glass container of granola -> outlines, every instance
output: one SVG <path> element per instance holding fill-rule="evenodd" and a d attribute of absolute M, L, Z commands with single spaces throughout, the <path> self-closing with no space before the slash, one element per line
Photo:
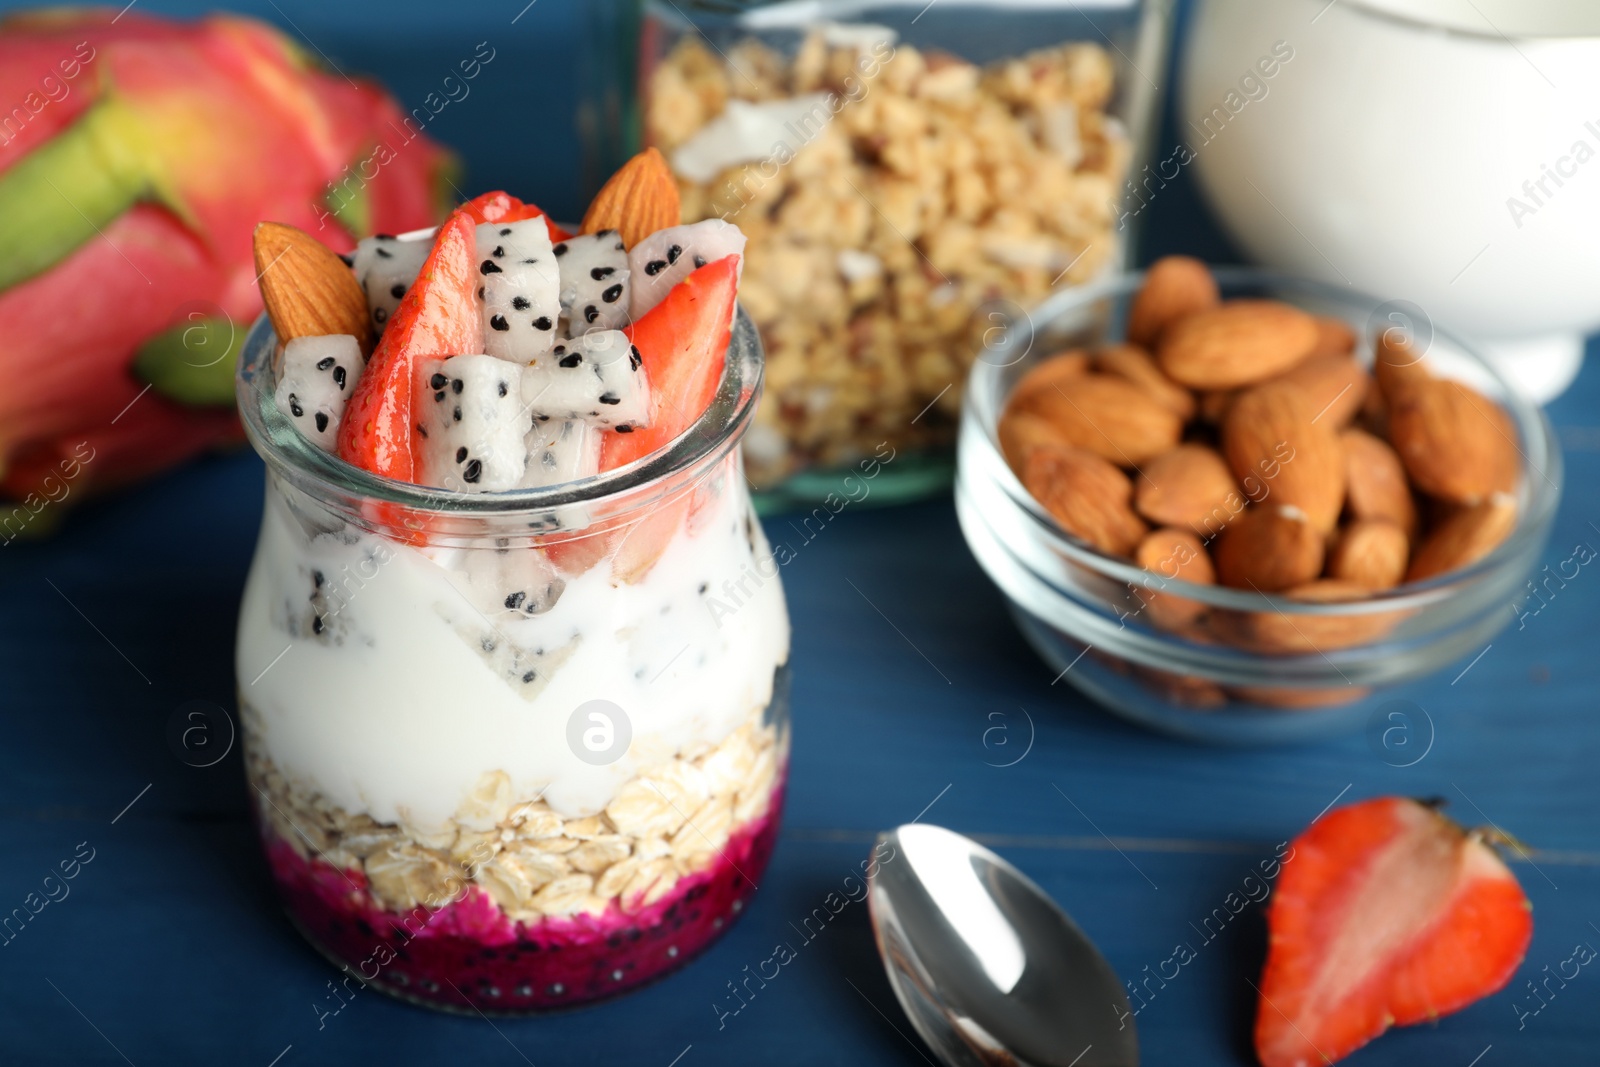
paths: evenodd
<path fill-rule="evenodd" d="M 740 298 L 762 333 L 767 359 L 767 396 L 743 445 L 752 481 L 775 506 L 820 500 L 836 489 L 843 471 L 886 446 L 897 456 L 879 485 L 880 502 L 924 495 L 947 487 L 966 371 L 980 354 L 1027 325 L 1025 311 L 1052 291 L 1104 276 L 1124 266 L 1137 213 L 1122 208 L 1154 128 L 1172 14 L 1165 0 L 1084 6 L 1064 0 L 1011 5 L 959 0 L 922 4 L 816 2 L 744 3 L 680 0 L 645 4 L 639 68 L 642 136 L 665 154 L 680 184 L 685 219 L 724 217 L 750 238 Z"/>
<path fill-rule="evenodd" d="M 559 486 L 470 495 L 391 481 L 343 462 L 311 444 L 274 403 L 276 337 L 264 318 L 247 339 L 236 386 L 245 427 L 268 467 L 264 523 L 241 607 L 237 665 L 249 783 L 268 860 L 290 918 L 323 954 L 364 983 L 430 1007 L 515 1014 L 576 1004 L 626 990 L 685 962 L 735 919 L 757 884 L 773 845 L 782 804 L 788 737 L 786 691 L 789 626 L 776 565 L 752 511 L 738 451 L 759 395 L 762 359 L 758 333 L 742 314 L 735 327 L 716 401 L 670 446 L 630 465 Z"/>

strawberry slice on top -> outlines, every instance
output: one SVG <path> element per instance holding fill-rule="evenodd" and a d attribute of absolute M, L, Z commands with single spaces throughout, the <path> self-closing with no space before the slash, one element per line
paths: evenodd
<path fill-rule="evenodd" d="M 459 209 L 440 229 L 415 282 L 403 298 L 355 386 L 339 430 L 337 449 L 340 458 L 367 470 L 400 481 L 415 482 L 416 424 L 412 414 L 414 374 L 418 359 L 481 352 L 484 344 L 477 300 L 476 222 L 470 213 Z"/>
<path fill-rule="evenodd" d="M 640 353 L 651 387 L 651 417 L 649 425 L 625 434 L 607 433 L 602 453 L 601 470 L 612 470 L 665 447 L 691 427 L 710 406 L 721 383 L 737 294 L 739 255 L 730 255 L 695 270 L 671 290 L 665 298 L 625 331 Z"/>
<path fill-rule="evenodd" d="M 554 223 L 547 214 L 534 204 L 526 203 L 503 191 L 492 191 L 473 198 L 461 206 L 458 211 L 470 217 L 475 223 L 514 222 L 544 216 L 551 241 L 558 242 L 568 239 L 572 235 Z"/>
<path fill-rule="evenodd" d="M 733 254 L 697 269 L 671 290 L 664 299 L 625 331 L 638 349 L 651 387 L 650 424 L 627 433 L 606 432 L 602 447 L 600 471 L 614 470 L 671 444 L 701 417 L 715 398 L 725 365 L 737 290 L 739 257 Z M 687 493 L 646 513 L 617 531 L 551 543 L 546 549 L 557 566 L 568 573 L 582 573 L 606 555 L 612 556 L 613 576 L 622 581 L 637 581 L 655 565 L 689 515 L 695 498 Z"/>
<path fill-rule="evenodd" d="M 1254 1044 L 1263 1067 L 1319 1067 L 1342 1057 L 1394 1026 L 1426 1021 L 1457 1010 L 1504 987 L 1523 960 L 1532 935 L 1531 907 L 1519 884 L 1481 832 L 1465 830 L 1432 807 L 1408 798 L 1385 797 L 1353 804 L 1323 815 L 1294 842 L 1268 906 L 1269 952 L 1262 979 Z"/>

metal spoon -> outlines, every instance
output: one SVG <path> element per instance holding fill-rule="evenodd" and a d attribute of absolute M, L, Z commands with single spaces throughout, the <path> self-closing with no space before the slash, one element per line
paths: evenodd
<path fill-rule="evenodd" d="M 869 906 L 877 942 L 894 993 L 920 1035 L 948 1065 L 961 1067 L 1137 1067 L 1138 1053 L 1134 1020 L 1120 980 L 1086 936 L 1040 888 L 1010 864 L 968 838 L 934 825 L 910 824 L 880 835 L 874 852 L 876 871 L 869 870 Z"/>

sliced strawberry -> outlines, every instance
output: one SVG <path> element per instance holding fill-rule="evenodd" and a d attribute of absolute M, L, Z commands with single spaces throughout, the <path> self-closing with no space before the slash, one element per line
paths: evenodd
<path fill-rule="evenodd" d="M 567 239 L 571 234 L 555 224 L 544 211 L 530 203 L 526 203 L 502 191 L 493 191 L 474 198 L 461 206 L 458 210 L 472 218 L 476 223 L 511 222 L 544 216 L 552 243 Z"/>
<path fill-rule="evenodd" d="M 349 463 L 397 480 L 413 482 L 416 426 L 411 409 L 415 362 L 423 358 L 482 352 L 482 329 L 476 296 L 477 268 L 474 219 L 460 210 L 440 228 L 433 247 L 413 286 L 407 291 L 357 383 L 340 427 L 338 454 Z"/>
<path fill-rule="evenodd" d="M 1325 814 L 1297 839 L 1282 868 L 1268 911 L 1270 947 L 1261 983 L 1255 1043 L 1263 1067 L 1310 1067 L 1338 1060 L 1394 1025 L 1408 1025 L 1456 1011 L 1506 985 L 1523 959 L 1532 935 L 1531 907 L 1514 876 L 1477 831 L 1466 831 L 1428 805 L 1392 796 L 1361 802 Z"/>
<path fill-rule="evenodd" d="M 730 333 L 738 276 L 738 256 L 731 255 L 694 271 L 670 291 L 666 298 L 626 331 L 639 350 L 651 389 L 651 425 L 628 434 L 606 433 L 600 470 L 612 470 L 665 447 L 688 429 L 707 410 L 720 384 Z M 686 491 L 615 529 L 546 546 L 552 561 L 566 573 L 581 573 L 610 555 L 614 580 L 633 583 L 648 573 L 684 524 L 701 493 Z"/>
<path fill-rule="evenodd" d="M 541 545 L 552 564 L 563 573 L 571 575 L 583 574 L 596 565 L 613 551 L 612 543 L 615 539 L 609 531 L 595 531 L 573 536 L 563 535 L 543 541 Z"/>
<path fill-rule="evenodd" d="M 739 256 L 733 254 L 695 270 L 626 331 L 641 355 L 651 389 L 651 423 L 628 434 L 606 433 L 600 469 L 614 469 L 663 448 L 684 433 L 710 406 L 722 378 L 737 290 Z"/>

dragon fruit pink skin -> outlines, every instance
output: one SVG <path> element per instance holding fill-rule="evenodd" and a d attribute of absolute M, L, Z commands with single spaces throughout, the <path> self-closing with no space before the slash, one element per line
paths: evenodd
<path fill-rule="evenodd" d="M 354 245 L 345 223 L 357 218 L 373 229 L 400 232 L 432 224 L 443 214 L 437 191 L 451 160 L 425 136 L 404 141 L 403 113 L 381 90 L 312 68 L 298 48 L 266 25 L 222 15 L 187 24 L 115 9 L 60 9 L 0 18 L 0 99 L 23 105 L 0 118 L 0 366 L 34 387 L 0 397 L 0 495 L 24 501 L 86 439 L 100 442 L 73 489 L 124 484 L 239 434 L 230 403 L 212 408 L 176 404 L 135 376 L 133 362 L 145 342 L 192 324 L 196 309 L 242 336 L 259 312 L 250 235 L 257 221 L 272 219 L 303 227 L 339 251 Z M 384 138 L 404 147 L 368 181 L 350 177 Z M 65 196 L 84 211 L 62 222 L 52 214 Z M 110 159 L 100 169 L 80 161 Z M 226 360 L 216 374 L 232 377 Z"/>

